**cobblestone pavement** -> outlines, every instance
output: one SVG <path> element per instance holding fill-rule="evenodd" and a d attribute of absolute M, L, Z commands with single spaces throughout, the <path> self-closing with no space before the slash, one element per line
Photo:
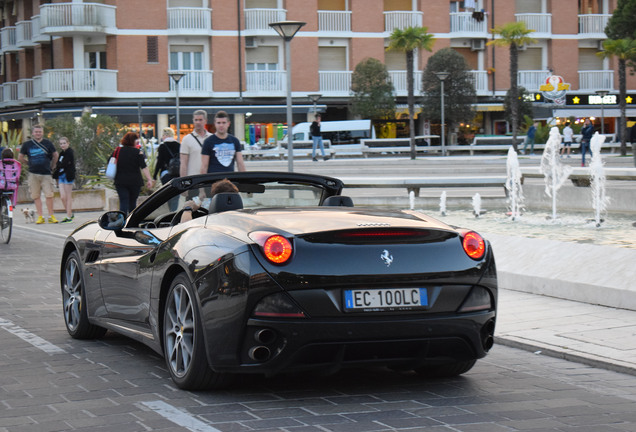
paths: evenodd
<path fill-rule="evenodd" d="M 380 369 L 343 371 L 335 376 L 322 377 L 306 374 L 270 378 L 244 377 L 229 390 L 212 392 L 186 392 L 174 388 L 161 358 L 143 345 L 112 333 L 98 341 L 76 341 L 67 335 L 63 322 L 59 289 L 59 262 L 62 239 L 66 226 L 45 226 L 49 234 L 17 226 L 11 244 L 0 246 L 2 258 L 0 301 L 0 432 L 103 431 L 283 432 L 396 431 L 470 432 L 527 431 L 595 432 L 636 431 L 636 377 L 543 355 L 537 352 L 520 350 L 497 344 L 488 357 L 478 362 L 473 370 L 460 378 L 426 381 L 413 375 Z M 506 324 L 500 322 L 498 331 L 506 332 Z"/>

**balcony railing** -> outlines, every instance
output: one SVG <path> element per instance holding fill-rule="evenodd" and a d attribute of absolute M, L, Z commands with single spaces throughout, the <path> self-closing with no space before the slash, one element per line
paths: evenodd
<path fill-rule="evenodd" d="M 490 93 L 488 83 L 488 72 L 481 70 L 473 70 L 468 72 L 470 73 L 475 90 L 478 96 L 486 95 Z"/>
<path fill-rule="evenodd" d="M 579 79 L 579 90 L 584 90 L 588 91 L 601 89 L 614 90 L 614 72 L 610 70 L 600 70 L 596 71 L 578 71 Z"/>
<path fill-rule="evenodd" d="M 579 34 L 593 34 L 602 35 L 603 38 L 607 37 L 604 32 L 609 19 L 612 16 L 608 14 L 582 14 L 578 15 L 579 23 Z"/>
<path fill-rule="evenodd" d="M 168 28 L 172 33 L 177 32 L 181 34 L 187 33 L 190 34 L 194 31 L 207 33 L 212 28 L 211 9 L 205 8 L 179 7 L 181 8 L 168 8 L 167 12 L 168 22 Z"/>
<path fill-rule="evenodd" d="M 318 10 L 318 30 L 324 32 L 351 32 L 351 11 L 344 11 Z"/>
<path fill-rule="evenodd" d="M 396 96 L 408 96 L 407 79 L 407 71 L 389 71 L 389 75 L 393 84 Z M 420 94 L 422 90 L 422 71 L 414 71 L 414 93 L 416 96 Z"/>
<path fill-rule="evenodd" d="M 117 92 L 117 70 L 91 69 L 55 69 L 42 71 L 42 90 L 44 95 L 50 98 L 54 97 L 58 98 L 81 97 L 113 97 Z"/>
<path fill-rule="evenodd" d="M 264 30 L 270 30 L 274 32 L 268 23 L 283 21 L 286 21 L 286 10 L 282 9 L 247 8 L 244 10 L 245 18 L 245 31 Z"/>
<path fill-rule="evenodd" d="M 324 96 L 349 96 L 351 92 L 351 83 L 352 71 L 319 71 L 319 78 L 320 92 Z"/>
<path fill-rule="evenodd" d="M 34 43 L 48 41 L 50 40 L 50 36 L 42 33 L 41 28 L 41 19 L 40 15 L 32 16 L 31 34 L 32 32 L 32 40 Z"/>
<path fill-rule="evenodd" d="M 210 97 L 213 90 L 213 72 L 208 70 L 188 71 L 177 71 L 169 70 L 168 74 L 175 72 L 186 73 L 179 82 L 179 90 L 180 96 L 197 97 Z M 174 80 L 170 79 L 170 91 L 175 93 L 175 87 Z"/>
<path fill-rule="evenodd" d="M 18 104 L 19 99 L 18 90 L 18 82 L 10 82 L 2 84 L 2 100 L 5 105 L 14 105 Z"/>
<path fill-rule="evenodd" d="M 545 84 L 545 80 L 550 74 L 550 70 L 524 70 L 518 72 L 518 85 L 524 88 L 529 91 L 538 91 L 541 85 Z"/>
<path fill-rule="evenodd" d="M 33 41 L 32 34 L 32 21 L 21 21 L 16 23 L 16 44 L 20 47 L 28 47 L 36 45 Z"/>
<path fill-rule="evenodd" d="M 551 34 L 551 21 L 552 15 L 543 13 L 527 13 L 523 14 L 516 14 L 515 17 L 518 22 L 524 22 L 527 28 L 534 31 L 536 33 Z"/>
<path fill-rule="evenodd" d="M 19 49 L 17 44 L 16 31 L 16 27 L 5 27 L 1 29 L 0 34 L 1 41 L 0 46 L 1 51 L 4 52 L 18 51 Z"/>
<path fill-rule="evenodd" d="M 112 6 L 93 3 L 55 3 L 53 4 L 44 4 L 40 7 L 41 27 L 42 32 L 50 34 L 65 35 L 92 33 L 114 33 L 116 30 L 116 7 Z"/>
<path fill-rule="evenodd" d="M 400 29 L 402 30 L 408 27 L 422 27 L 423 19 L 423 12 L 417 11 L 390 11 L 384 12 L 385 22 L 385 32 L 391 32 L 395 29 Z"/>
<path fill-rule="evenodd" d="M 471 33 L 484 35 L 488 31 L 487 14 L 483 14 L 487 17 L 480 21 L 474 20 L 472 12 L 456 12 L 454 13 L 450 13 L 450 33 Z"/>
<path fill-rule="evenodd" d="M 42 95 L 41 77 L 38 76 L 30 79 L 21 79 L 17 81 L 18 87 L 18 97 L 21 103 L 31 103 L 41 99 Z"/>
<path fill-rule="evenodd" d="M 246 71 L 246 91 L 251 96 L 282 96 L 286 94 L 286 71 Z"/>

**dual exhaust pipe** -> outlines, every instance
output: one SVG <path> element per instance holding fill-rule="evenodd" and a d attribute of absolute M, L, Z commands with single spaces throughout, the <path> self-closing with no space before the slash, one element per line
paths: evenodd
<path fill-rule="evenodd" d="M 271 344 L 276 341 L 277 337 L 276 333 L 270 329 L 260 329 L 254 334 L 254 338 L 260 345 L 255 346 L 251 347 L 248 351 L 248 355 L 250 359 L 257 362 L 262 363 L 270 359 L 271 355 L 271 349 L 267 345 Z"/>

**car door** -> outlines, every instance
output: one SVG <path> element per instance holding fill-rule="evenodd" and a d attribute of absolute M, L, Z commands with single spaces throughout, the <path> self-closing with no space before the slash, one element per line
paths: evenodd
<path fill-rule="evenodd" d="M 152 282 L 153 264 L 158 250 L 163 242 L 169 235 L 171 228 L 131 228 L 110 232 L 103 244 L 101 258 L 99 262 L 100 285 L 106 309 L 110 318 L 142 323 L 148 322 Z"/>

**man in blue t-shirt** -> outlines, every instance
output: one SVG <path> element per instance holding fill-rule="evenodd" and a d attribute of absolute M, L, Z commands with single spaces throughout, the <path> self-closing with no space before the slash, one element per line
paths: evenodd
<path fill-rule="evenodd" d="M 216 132 L 204 140 L 201 152 L 201 173 L 227 172 L 231 172 L 235 170 L 235 161 L 239 171 L 246 171 L 245 166 L 241 151 L 241 145 L 238 139 L 232 135 L 228 133 L 230 123 L 228 115 L 225 111 L 220 111 L 216 113 L 214 121 Z"/>
<path fill-rule="evenodd" d="M 28 161 L 28 181 L 31 197 L 34 201 L 38 215 L 37 224 L 41 224 L 47 222 L 43 216 L 43 211 L 41 197 L 41 193 L 44 192 L 47 209 L 49 214 L 48 223 L 59 223 L 54 215 L 53 203 L 54 191 L 54 181 L 52 177 L 52 170 L 56 165 L 58 158 L 58 153 L 52 143 L 47 139 L 43 138 L 44 134 L 42 125 L 33 125 L 31 133 L 32 138 L 21 145 L 19 157 L 19 161 L 23 166 L 26 158 Z"/>

